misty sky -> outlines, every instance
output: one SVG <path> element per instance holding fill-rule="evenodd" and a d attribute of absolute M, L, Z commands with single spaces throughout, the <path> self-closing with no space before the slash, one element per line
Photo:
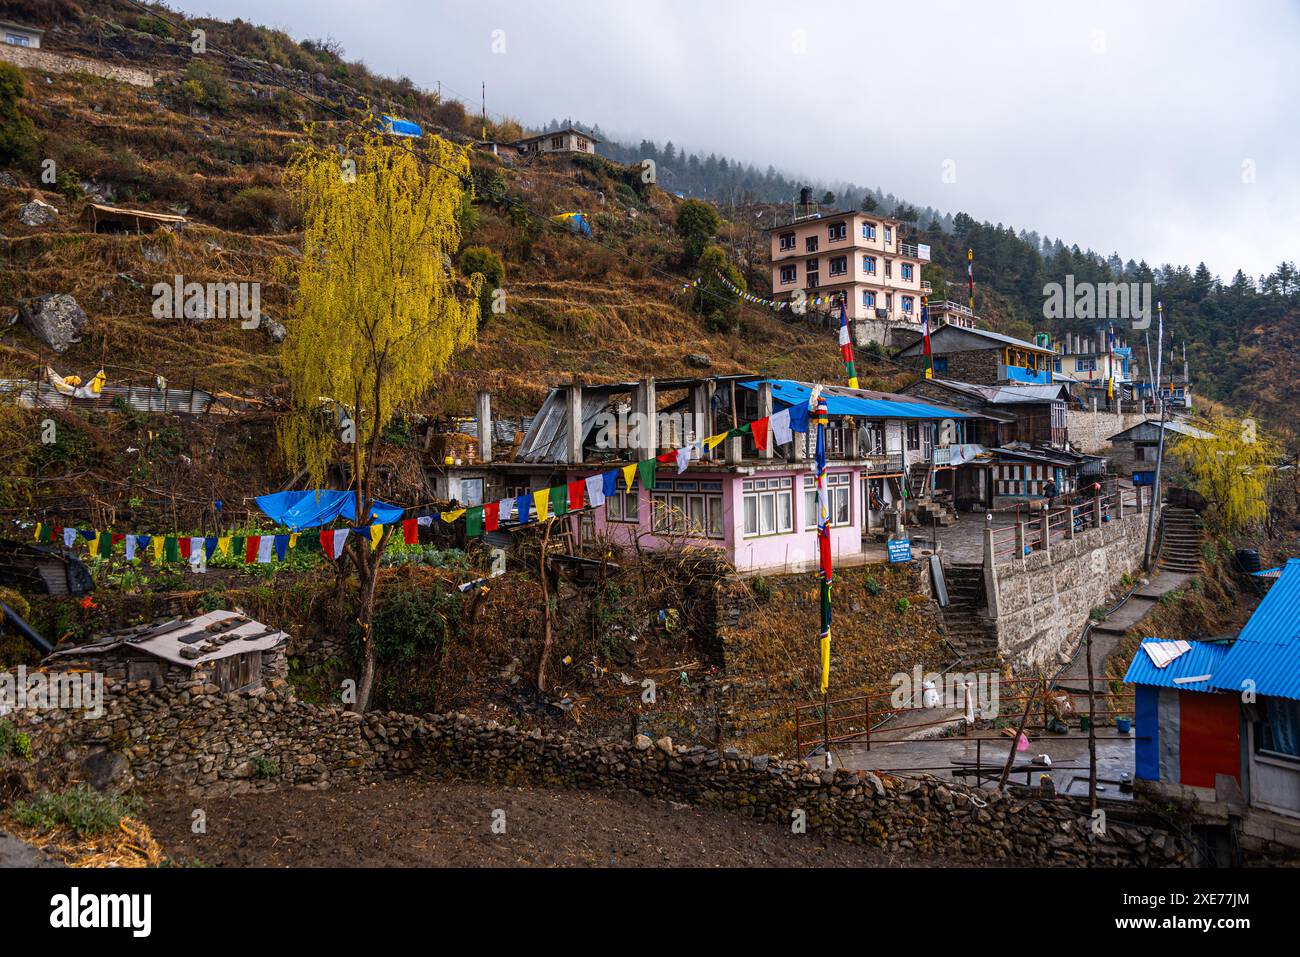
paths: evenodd
<path fill-rule="evenodd" d="M 528 126 L 571 116 L 633 143 L 647 137 L 816 178 L 879 186 L 915 204 L 1015 226 L 1154 265 L 1205 262 L 1226 281 L 1239 266 L 1254 277 L 1300 255 L 1300 3 L 1245 0 L 1071 4 L 1043 2 L 895 2 L 727 0 L 487 2 L 433 0 L 176 0 L 186 13 L 248 20 L 283 29 L 297 39 L 331 36 L 378 73 L 407 76 L 422 86 L 460 94 L 477 108 L 480 82 L 486 80 L 489 113 L 514 116 Z"/>

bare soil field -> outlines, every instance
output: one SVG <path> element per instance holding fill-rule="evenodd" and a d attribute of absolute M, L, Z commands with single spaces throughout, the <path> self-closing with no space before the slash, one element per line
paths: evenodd
<path fill-rule="evenodd" d="M 868 867 L 956 864 L 950 861 L 896 858 L 883 852 L 791 833 L 778 825 L 754 823 L 732 814 L 652 799 L 633 793 L 592 792 L 423 781 L 395 782 L 338 790 L 278 790 L 205 800 L 174 793 L 150 794 L 144 817 L 169 855 L 182 864 L 230 867 Z M 206 834 L 192 834 L 193 810 L 206 813 Z M 505 833 L 493 833 L 494 812 L 504 812 Z"/>

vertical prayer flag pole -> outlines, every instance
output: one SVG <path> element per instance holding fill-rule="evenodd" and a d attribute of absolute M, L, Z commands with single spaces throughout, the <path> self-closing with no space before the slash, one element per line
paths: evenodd
<path fill-rule="evenodd" d="M 827 463 L 826 432 L 828 421 L 826 400 L 817 386 L 812 395 L 816 413 L 816 441 L 815 462 L 818 512 L 817 531 L 819 551 L 820 579 L 820 650 L 821 668 L 820 687 L 823 697 L 824 751 L 827 768 L 831 763 L 829 744 L 829 692 L 831 609 L 831 592 L 833 576 L 830 534 L 830 518 L 826 475 Z"/>
<path fill-rule="evenodd" d="M 849 387 L 855 389 L 859 387 L 852 344 L 847 316 L 846 301 L 848 296 L 843 296 L 840 301 L 841 308 L 839 342 L 842 358 L 846 367 Z"/>
<path fill-rule="evenodd" d="M 922 306 L 921 313 L 925 363 L 925 378 L 933 378 L 933 362 L 931 348 L 930 331 L 928 309 L 928 296 L 922 294 Z"/>
<path fill-rule="evenodd" d="M 967 254 L 968 266 L 968 281 L 969 307 L 973 312 L 974 306 L 974 292 L 973 269 L 973 249 L 968 248 Z"/>

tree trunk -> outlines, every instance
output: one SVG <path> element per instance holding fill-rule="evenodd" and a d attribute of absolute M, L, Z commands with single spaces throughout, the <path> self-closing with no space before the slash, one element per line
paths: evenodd
<path fill-rule="evenodd" d="M 386 526 L 378 546 L 356 542 L 353 560 L 358 570 L 359 588 L 357 623 L 361 633 L 362 654 L 361 671 L 353 710 L 360 714 L 368 711 L 376 670 L 376 652 L 372 631 L 376 588 L 381 558 L 392 531 Z"/>
<path fill-rule="evenodd" d="M 548 659 L 553 643 L 554 636 L 552 622 L 549 581 L 547 567 L 547 550 L 553 521 L 547 521 L 541 545 L 540 570 L 544 618 L 544 639 L 538 667 L 537 684 L 539 692 L 546 693 L 546 676 Z"/>

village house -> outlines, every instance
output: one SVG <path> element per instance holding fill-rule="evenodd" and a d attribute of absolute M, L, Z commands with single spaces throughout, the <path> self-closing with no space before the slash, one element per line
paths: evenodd
<path fill-rule="evenodd" d="M 1160 419 L 1150 419 L 1108 437 L 1112 451 L 1109 458 L 1115 472 L 1128 477 L 1142 473 L 1153 472 L 1156 466 L 1162 428 Z M 1163 424 L 1166 452 L 1163 465 L 1166 480 L 1176 474 L 1177 462 L 1168 454 L 1170 445 L 1182 437 L 1198 439 L 1213 438 L 1210 434 L 1178 420 L 1168 419 Z"/>
<path fill-rule="evenodd" d="M 1197 798 L 1199 813 L 1239 818 L 1243 834 L 1276 839 L 1289 832 L 1291 846 L 1300 846 L 1300 558 L 1289 561 L 1235 640 L 1177 641 L 1147 638 L 1137 651 L 1124 680 L 1135 687 L 1135 777 L 1166 796 Z"/>
<path fill-rule="evenodd" d="M 519 140 L 513 145 L 521 154 L 577 153 L 591 154 L 595 152 L 595 146 L 601 141 L 589 133 L 571 126 L 565 128 L 539 134 Z"/>
<path fill-rule="evenodd" d="M 46 670 L 83 670 L 103 673 L 110 689 L 122 682 L 150 681 L 155 690 L 166 687 L 178 691 L 195 682 L 214 685 L 223 693 L 251 693 L 280 684 L 287 678 L 287 633 L 270 628 L 235 611 L 218 610 L 197 616 L 119 630 L 85 644 L 55 650 L 42 663 Z"/>
<path fill-rule="evenodd" d="M 789 301 L 799 289 L 808 298 L 835 292 L 843 296 L 859 345 L 869 341 L 886 342 L 884 323 L 906 323 L 919 329 L 922 297 L 921 264 L 930 260 L 929 246 L 901 242 L 902 221 L 863 212 L 814 213 L 765 230 L 770 236 L 771 284 L 775 301 Z"/>
<path fill-rule="evenodd" d="M 623 484 L 600 506 L 567 517 L 575 543 L 606 536 L 621 544 L 653 549 L 690 545 L 715 547 L 740 571 L 805 568 L 816 562 L 815 486 L 812 471 L 816 436 L 796 431 L 788 442 L 759 448 L 750 436 L 725 441 L 678 473 L 673 465 L 660 466 L 653 490 L 639 483 L 629 492 Z M 812 384 L 753 376 L 718 377 L 593 385 L 575 384 L 554 388 L 532 422 L 512 461 L 494 462 L 494 475 L 488 478 L 488 498 L 510 498 L 543 488 L 586 478 L 624 463 L 645 460 L 787 408 L 808 407 Z M 952 484 L 942 474 L 961 467 L 952 451 L 962 446 L 973 415 L 912 396 L 824 386 L 829 422 L 827 434 L 832 546 L 837 562 L 882 555 L 881 541 L 901 531 L 905 507 L 931 499 L 934 491 Z"/>
<path fill-rule="evenodd" d="M 37 49 L 41 47 L 41 39 L 46 31 L 42 29 L 7 20 L 0 20 L 0 32 L 3 36 L 4 44 Z"/>
<path fill-rule="evenodd" d="M 1045 343 L 1032 343 L 991 331 L 944 324 L 930 333 L 934 376 L 972 383 L 992 385 L 1014 383 L 1047 385 L 1052 383 L 1052 367 L 1053 353 Z M 901 363 L 923 374 L 926 363 L 923 341 L 918 340 L 900 349 L 896 357 Z"/>
<path fill-rule="evenodd" d="M 1066 425 L 1069 390 L 1064 384 L 1032 385 L 980 385 L 937 378 L 920 379 L 903 388 L 903 393 L 932 399 L 980 416 L 972 420 L 967 438 L 981 447 L 965 476 L 965 486 L 951 489 L 958 509 L 980 506 L 999 507 L 1019 500 L 1045 497 L 1052 482 L 1058 495 L 1070 494 L 1102 474 L 1106 463 L 1103 457 L 1079 453 L 1070 447 Z M 975 469 L 987 470 L 988 475 L 979 476 Z"/>

